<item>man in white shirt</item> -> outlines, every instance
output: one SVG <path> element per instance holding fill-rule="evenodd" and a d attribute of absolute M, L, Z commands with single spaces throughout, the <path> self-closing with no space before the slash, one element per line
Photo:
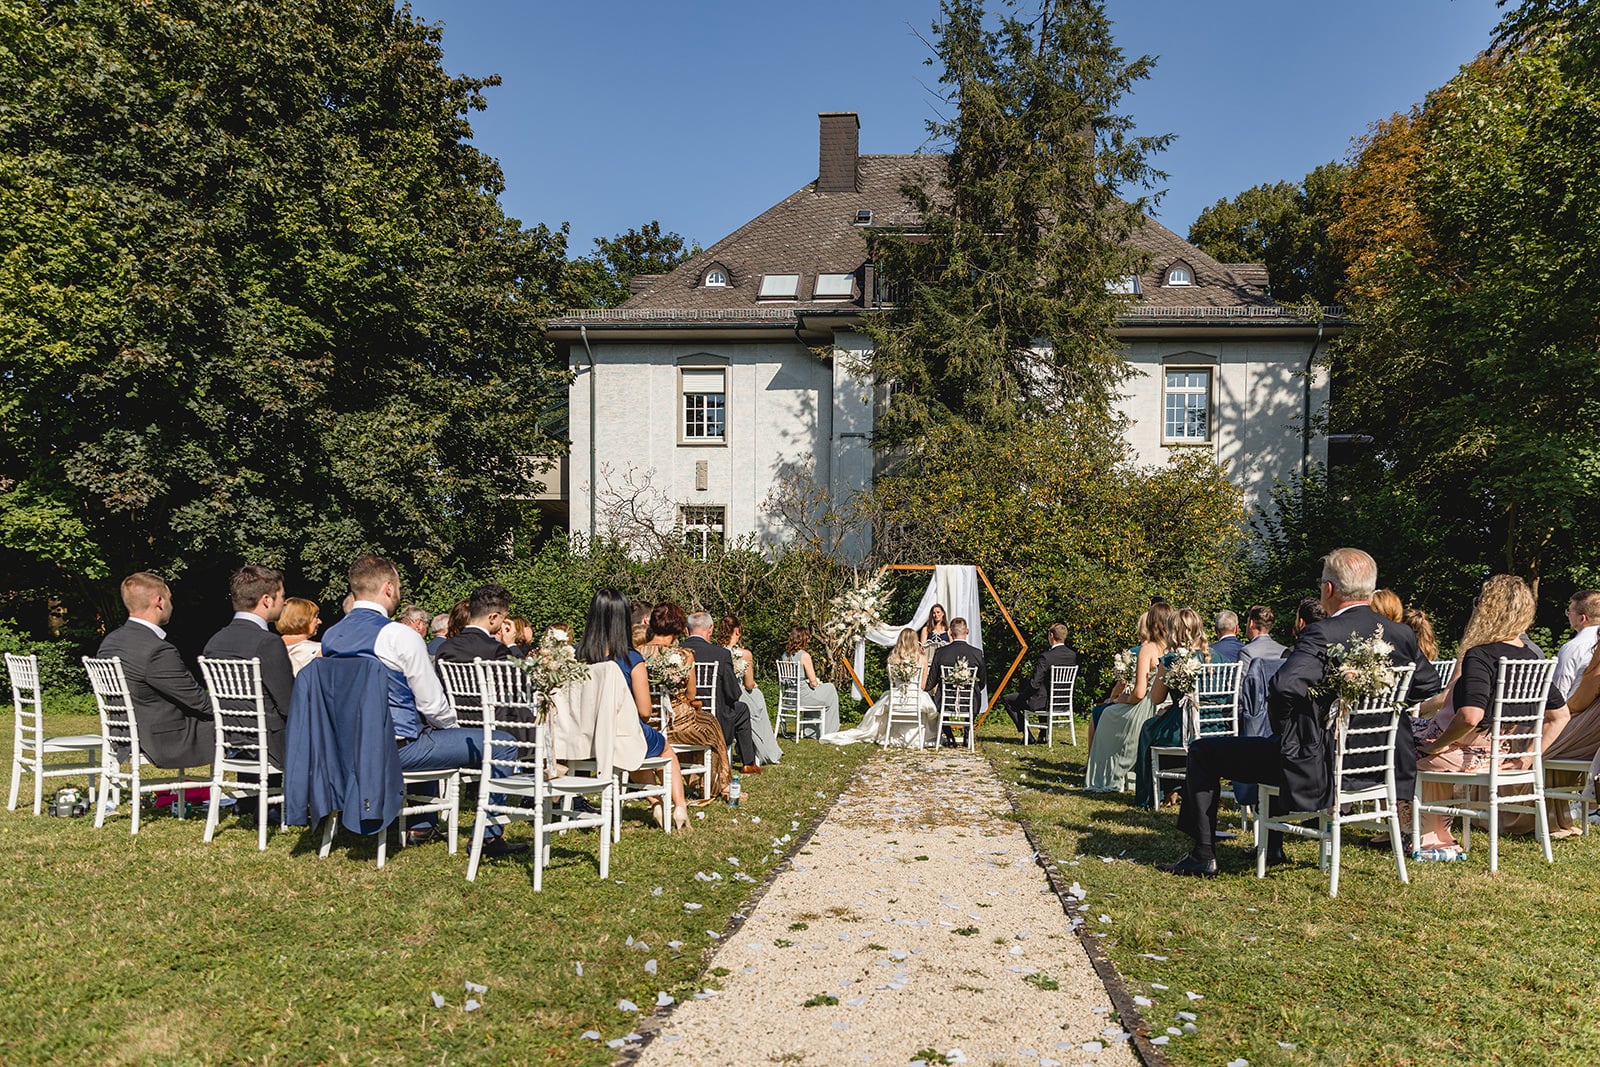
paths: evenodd
<path fill-rule="evenodd" d="M 1569 623 L 1576 632 L 1574 637 L 1563 645 L 1556 657 L 1557 661 L 1552 683 L 1565 698 L 1570 698 L 1577 687 L 1580 678 L 1589 665 L 1595 652 L 1597 635 L 1600 624 L 1600 591 L 1586 590 L 1575 593 L 1568 602 L 1567 615 Z"/>
<path fill-rule="evenodd" d="M 354 601 L 347 615 L 327 631 L 322 642 L 324 656 L 369 655 L 379 660 L 389 671 L 389 708 L 403 771 L 481 767 L 483 730 L 457 727 L 455 715 L 429 657 L 422 635 L 414 628 L 389 618 L 401 602 L 401 585 L 396 567 L 380 556 L 365 556 L 350 567 L 350 582 Z M 512 737 L 502 731 L 495 731 L 495 760 L 509 762 L 516 755 Z M 503 843 L 491 827 L 492 841 L 485 845 L 485 855 L 499 855 L 526 850 L 526 843 Z M 413 843 L 431 838 L 435 830 L 430 824 L 412 830 Z M 496 764 L 493 777 L 502 777 L 511 772 L 509 767 Z M 491 802 L 500 803 L 502 798 L 491 795 Z"/>

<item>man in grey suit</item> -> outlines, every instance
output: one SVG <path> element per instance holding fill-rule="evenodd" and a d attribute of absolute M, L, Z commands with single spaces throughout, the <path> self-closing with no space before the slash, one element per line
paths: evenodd
<path fill-rule="evenodd" d="M 1276 617 L 1271 608 L 1263 605 L 1255 605 L 1250 608 L 1247 614 L 1245 633 L 1247 639 L 1240 650 L 1238 656 L 1241 677 L 1248 675 L 1250 662 L 1255 659 L 1282 659 L 1287 652 L 1287 648 L 1274 640 L 1270 635 Z"/>
<path fill-rule="evenodd" d="M 185 666 L 175 646 L 166 640 L 165 626 L 172 616 L 171 590 L 165 580 L 152 573 L 138 572 L 123 580 L 120 592 L 130 620 L 103 639 L 96 656 L 120 659 L 129 690 L 142 753 L 159 768 L 180 769 L 209 766 L 214 756 L 215 736 L 209 697 Z"/>
<path fill-rule="evenodd" d="M 232 621 L 209 640 L 201 654 L 208 659 L 259 659 L 263 692 L 268 754 L 274 766 L 283 767 L 287 721 L 295 674 L 282 638 L 270 628 L 283 613 L 286 598 L 281 572 L 264 566 L 246 565 L 233 573 L 230 579 L 230 592 L 234 613 Z"/>

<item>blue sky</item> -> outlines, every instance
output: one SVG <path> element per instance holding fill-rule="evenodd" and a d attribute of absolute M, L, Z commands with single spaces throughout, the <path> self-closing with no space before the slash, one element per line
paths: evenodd
<path fill-rule="evenodd" d="M 571 224 L 573 254 L 588 254 L 593 240 L 654 220 L 690 239 L 709 245 L 816 177 L 818 111 L 859 111 L 862 152 L 911 152 L 926 143 L 925 122 L 941 104 L 925 38 L 937 12 L 937 0 L 817 0 L 782 6 L 757 0 L 612 0 L 608 3 L 570 3 L 563 0 L 411 0 L 419 18 L 444 23 L 445 66 L 454 73 L 502 75 L 504 86 L 488 90 L 489 109 L 472 117 L 477 146 L 500 161 L 506 176 L 505 208 L 524 223 Z M 1303 0 L 1109 0 L 1118 43 L 1128 55 L 1158 55 L 1154 76 L 1124 102 L 1142 132 L 1179 135 L 1155 163 L 1169 174 L 1158 218 L 1182 234 L 1202 208 L 1257 183 L 1299 178 L 1319 164 L 1345 156 L 1369 123 L 1416 104 L 1486 46 L 1500 14 L 1493 0 L 1345 0 L 1337 5 Z"/>

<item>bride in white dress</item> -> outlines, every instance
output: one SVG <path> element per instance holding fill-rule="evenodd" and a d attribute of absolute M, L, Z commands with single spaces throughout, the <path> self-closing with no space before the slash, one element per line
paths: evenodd
<path fill-rule="evenodd" d="M 859 726 L 823 735 L 820 740 L 828 744 L 845 745 L 861 742 L 884 743 L 891 701 L 897 709 L 895 727 L 887 740 L 897 744 L 923 746 L 938 735 L 938 710 L 925 690 L 928 662 L 914 630 L 907 628 L 902 630 L 887 660 L 891 688 L 867 713 Z"/>

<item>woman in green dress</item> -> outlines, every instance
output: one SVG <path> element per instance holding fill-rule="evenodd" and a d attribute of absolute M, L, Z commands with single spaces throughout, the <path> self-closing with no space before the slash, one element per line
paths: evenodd
<path fill-rule="evenodd" d="M 1112 696 L 1113 702 L 1102 711 L 1089 751 L 1085 782 L 1085 792 L 1127 792 L 1132 786 L 1141 728 L 1154 715 L 1156 695 L 1166 699 L 1165 685 L 1156 677 L 1160 658 L 1175 646 L 1176 612 L 1164 601 L 1152 605 L 1143 618 L 1144 626 L 1139 635 L 1141 641 L 1132 680 L 1121 684 Z"/>

